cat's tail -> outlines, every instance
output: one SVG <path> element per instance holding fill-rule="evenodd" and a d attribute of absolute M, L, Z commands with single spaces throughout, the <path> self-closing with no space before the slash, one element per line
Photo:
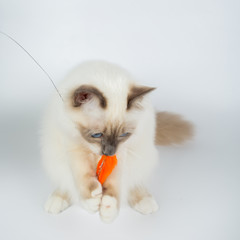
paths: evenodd
<path fill-rule="evenodd" d="M 167 112 L 158 112 L 156 115 L 156 132 L 155 141 L 156 145 L 164 145 L 181 144 L 192 137 L 193 137 L 193 125 L 189 122 L 183 119 L 180 115 Z"/>

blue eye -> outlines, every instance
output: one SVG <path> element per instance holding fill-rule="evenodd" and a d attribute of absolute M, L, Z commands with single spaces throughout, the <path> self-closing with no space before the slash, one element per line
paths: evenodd
<path fill-rule="evenodd" d="M 129 135 L 130 133 L 127 132 L 122 134 L 121 133 L 120 137 L 125 137 Z"/>
<path fill-rule="evenodd" d="M 104 134 L 100 133 L 95 133 L 91 135 L 91 137 L 95 138 L 99 138 Z"/>

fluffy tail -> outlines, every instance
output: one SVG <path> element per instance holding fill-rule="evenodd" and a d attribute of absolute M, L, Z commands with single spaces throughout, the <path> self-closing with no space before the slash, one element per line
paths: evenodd
<path fill-rule="evenodd" d="M 165 145 L 180 144 L 190 139 L 193 135 L 193 125 L 189 122 L 183 119 L 180 115 L 167 112 L 158 112 L 156 115 L 157 120 L 156 129 L 156 134 L 155 141 L 156 145 Z"/>

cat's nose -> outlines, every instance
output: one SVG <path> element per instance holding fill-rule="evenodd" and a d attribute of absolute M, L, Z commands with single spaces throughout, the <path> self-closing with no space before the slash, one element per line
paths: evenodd
<path fill-rule="evenodd" d="M 111 156 L 115 155 L 116 149 L 116 147 L 111 145 L 106 145 L 108 146 L 104 146 L 102 150 L 102 154 L 107 156 Z"/>

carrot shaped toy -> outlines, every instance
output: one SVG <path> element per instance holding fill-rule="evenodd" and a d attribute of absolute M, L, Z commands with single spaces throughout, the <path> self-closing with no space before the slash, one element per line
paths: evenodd
<path fill-rule="evenodd" d="M 103 155 L 99 161 L 97 166 L 96 173 L 97 176 L 100 183 L 103 184 L 107 178 L 111 173 L 117 164 L 117 160 L 116 155 L 112 156 L 109 156 Z"/>

